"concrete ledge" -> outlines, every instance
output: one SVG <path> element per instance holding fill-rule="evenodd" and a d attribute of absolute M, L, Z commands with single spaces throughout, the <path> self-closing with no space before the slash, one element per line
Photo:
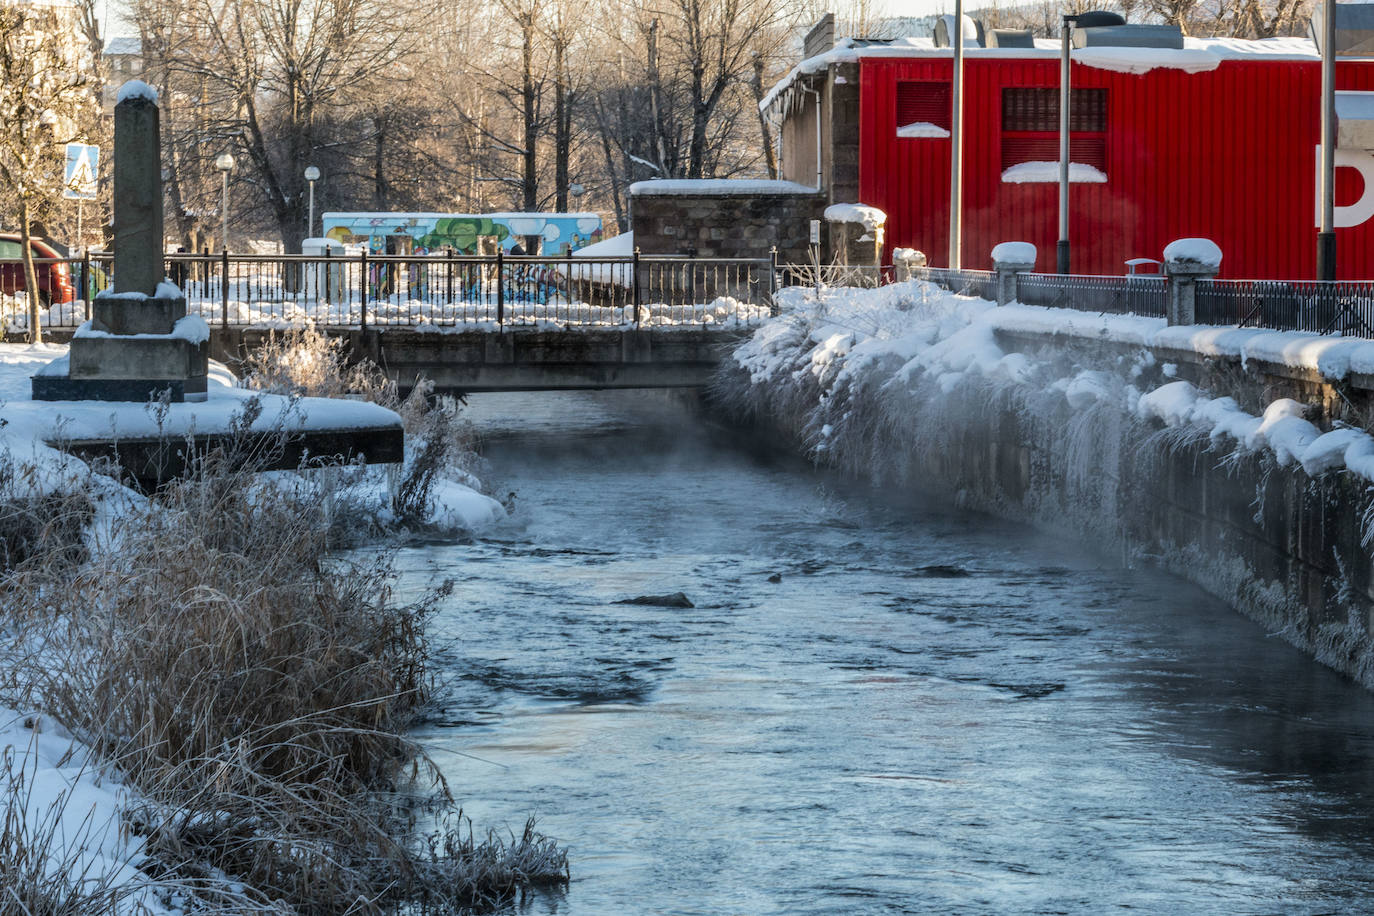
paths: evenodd
<path fill-rule="evenodd" d="M 120 335 L 143 334 L 170 334 L 176 322 L 187 315 L 186 299 L 149 298 L 140 300 L 131 300 L 97 296 L 91 304 L 93 330 Z"/>
<path fill-rule="evenodd" d="M 95 458 L 112 458 L 144 488 L 149 489 L 185 474 L 189 463 L 214 449 L 236 444 L 245 464 L 256 470 L 287 470 L 349 463 L 360 458 L 371 464 L 400 463 L 404 456 L 404 432 L 399 424 L 383 426 L 324 429 L 290 433 L 269 432 L 248 434 L 234 444 L 224 434 L 200 434 L 185 438 L 134 438 L 117 440 L 54 440 L 47 444 L 88 461 Z"/>
<path fill-rule="evenodd" d="M 92 400 L 116 402 L 144 402 L 158 397 L 162 392 L 171 390 L 170 400 L 175 403 L 196 399 L 197 394 L 202 400 L 206 393 L 206 376 L 193 379 L 127 379 L 73 378 L 62 376 L 34 376 L 31 380 L 32 399 L 42 401 Z"/>

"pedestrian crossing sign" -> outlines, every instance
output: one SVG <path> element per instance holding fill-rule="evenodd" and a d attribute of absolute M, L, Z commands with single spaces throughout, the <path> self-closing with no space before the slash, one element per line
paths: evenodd
<path fill-rule="evenodd" d="M 66 145 L 66 161 L 63 197 L 67 199 L 92 200 L 97 198 L 97 183 L 99 146 L 71 143 Z"/>

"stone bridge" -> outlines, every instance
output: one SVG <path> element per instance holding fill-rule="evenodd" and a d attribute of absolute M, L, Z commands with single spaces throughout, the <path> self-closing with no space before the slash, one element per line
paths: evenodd
<path fill-rule="evenodd" d="M 638 330 L 542 330 L 532 329 L 421 331 L 411 328 L 337 329 L 327 332 L 346 339 L 352 357 L 372 359 L 405 391 L 422 379 L 431 380 L 439 393 L 469 393 L 504 391 L 702 387 L 710 381 L 724 356 L 753 330 L 743 326 L 735 330 L 677 327 Z M 270 330 L 231 327 L 212 329 L 211 356 L 231 364 L 266 339 Z"/>

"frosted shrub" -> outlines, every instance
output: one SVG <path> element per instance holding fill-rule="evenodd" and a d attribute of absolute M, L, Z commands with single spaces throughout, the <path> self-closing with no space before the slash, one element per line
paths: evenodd
<path fill-rule="evenodd" d="M 17 636 L 5 661 L 0 702 L 45 711 L 105 761 L 139 794 L 125 814 L 127 829 L 145 839 L 148 877 L 173 887 L 201 913 L 379 914 L 456 894 L 472 901 L 504 898 L 517 886 L 566 879 L 566 859 L 557 847 L 531 829 L 505 843 L 494 837 L 478 842 L 455 826 L 425 840 L 413 834 L 419 818 L 452 809 L 452 799 L 437 770 L 405 733 L 429 694 L 425 622 L 448 585 L 404 606 L 392 600 L 388 557 L 331 557 L 321 491 L 293 489 L 257 474 L 232 443 L 224 452 L 207 455 L 185 476 L 83 533 L 86 549 L 76 554 L 62 531 L 76 523 L 40 504 L 0 503 L 0 515 L 32 516 L 11 530 L 33 532 L 0 579 L 0 628 Z M 39 908 L 31 912 L 103 912 L 95 905 L 87 909 Z M 12 829 L 14 850 L 30 841 Z M 30 860 L 9 849 L 20 868 Z"/>

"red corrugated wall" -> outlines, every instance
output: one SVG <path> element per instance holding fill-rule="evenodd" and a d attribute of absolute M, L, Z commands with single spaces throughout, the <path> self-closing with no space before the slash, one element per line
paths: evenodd
<path fill-rule="evenodd" d="M 1074 65 L 1073 86 L 1108 88 L 1105 184 L 1074 183 L 1071 187 L 1072 268 L 1075 273 L 1121 274 L 1129 257 L 1161 258 L 1163 247 L 1176 238 L 1211 237 L 1223 250 L 1222 277 L 1311 279 L 1315 273 L 1316 148 L 1319 142 L 1320 65 L 1318 61 L 1224 60 L 1216 70 L 1192 74 L 1160 68 L 1139 76 Z M 951 60 L 864 58 L 861 63 L 860 200 L 888 213 L 886 248 L 913 247 L 926 252 L 933 266 L 947 266 L 950 140 L 896 137 L 896 82 L 951 79 Z M 1059 192 L 1055 183 L 1005 184 L 1001 181 L 1001 90 L 1005 87 L 1058 87 L 1059 61 L 984 57 L 965 60 L 964 218 L 963 266 L 990 267 L 989 251 L 1001 241 L 1030 241 L 1038 247 L 1040 271 L 1054 270 Z M 1337 229 L 1339 276 L 1352 279 L 1374 278 L 1374 218 L 1357 227 Z M 1338 89 L 1374 89 L 1374 64 L 1338 64 Z M 1358 171 L 1338 168 L 1336 205 L 1352 204 L 1365 191 Z"/>

